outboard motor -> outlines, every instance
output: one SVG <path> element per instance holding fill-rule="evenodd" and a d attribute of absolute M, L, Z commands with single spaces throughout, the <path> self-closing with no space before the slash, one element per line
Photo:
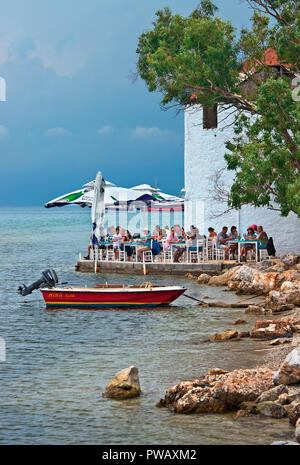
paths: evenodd
<path fill-rule="evenodd" d="M 48 269 L 42 272 L 42 277 L 38 280 L 29 286 L 28 287 L 24 284 L 18 288 L 18 293 L 23 296 L 25 296 L 32 293 L 33 290 L 38 289 L 43 287 L 47 287 L 51 288 L 56 286 L 55 285 L 58 283 L 58 279 L 56 273 L 54 269 Z"/>

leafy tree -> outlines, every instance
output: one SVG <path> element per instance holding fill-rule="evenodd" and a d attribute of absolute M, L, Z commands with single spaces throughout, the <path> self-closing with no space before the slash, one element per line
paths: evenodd
<path fill-rule="evenodd" d="M 140 36 L 137 49 L 138 57 L 137 71 L 150 90 L 162 93 L 162 107 L 178 106 L 182 108 L 193 103 L 211 107 L 217 104 L 228 108 L 233 107 L 236 111 L 235 138 L 228 142 L 225 157 L 228 169 L 236 171 L 228 202 L 230 208 L 240 208 L 244 203 L 276 209 L 286 216 L 291 210 L 300 216 L 300 153 L 299 148 L 300 130 L 299 126 L 300 98 L 291 85 L 292 78 L 300 71 L 300 17 L 299 0 L 245 0 L 254 11 L 251 30 L 242 30 L 239 37 L 230 22 L 223 20 L 216 16 L 217 8 L 208 0 L 203 0 L 200 6 L 186 18 L 179 15 L 173 15 L 169 7 L 157 12 L 153 28 Z M 267 64 L 265 50 L 271 47 L 276 51 L 282 67 L 277 72 Z"/>

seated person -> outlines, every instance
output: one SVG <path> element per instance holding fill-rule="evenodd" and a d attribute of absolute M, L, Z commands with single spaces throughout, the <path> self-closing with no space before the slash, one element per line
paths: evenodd
<path fill-rule="evenodd" d="M 160 241 L 161 241 L 163 236 L 163 232 L 161 228 L 160 227 L 156 227 L 153 232 L 153 236 L 155 240 Z"/>
<path fill-rule="evenodd" d="M 151 242 L 154 238 L 148 229 L 144 229 L 143 233 L 144 231 L 145 236 L 143 241 L 140 242 L 144 244 L 144 246 L 139 248 L 137 252 L 138 257 L 138 261 L 142 261 L 143 257 L 143 252 L 147 251 L 151 251 Z"/>
<path fill-rule="evenodd" d="M 214 229 L 215 228 L 209 227 L 208 230 L 209 233 L 208 238 L 208 244 L 209 246 L 214 245 L 216 245 L 218 236 Z"/>
<path fill-rule="evenodd" d="M 201 239 L 202 237 L 199 233 L 199 232 L 198 228 L 193 225 L 190 226 L 190 230 L 186 235 L 186 243 L 189 251 L 197 251 L 197 241 Z M 201 250 L 204 248 L 201 246 L 199 246 L 199 250 Z"/>
<path fill-rule="evenodd" d="M 229 238 L 229 235 L 227 234 L 228 230 L 228 228 L 229 227 L 225 226 L 221 229 L 223 230 L 218 234 L 217 239 L 217 248 L 225 248 L 226 246 L 226 244 Z"/>
<path fill-rule="evenodd" d="M 126 260 L 129 261 L 131 260 L 131 256 L 133 255 L 134 248 L 131 246 L 126 244 L 134 241 L 129 231 L 125 229 L 125 233 L 123 237 L 122 235 L 122 242 L 120 248 L 121 250 L 125 250 L 125 252 L 127 256 Z"/>
<path fill-rule="evenodd" d="M 161 251 L 162 247 L 162 246 L 160 243 L 161 240 L 162 242 L 163 235 L 162 230 L 158 225 L 155 230 L 153 232 L 153 236 L 152 251 L 153 255 L 159 255 Z"/>
<path fill-rule="evenodd" d="M 168 235 L 170 232 L 169 226 L 165 226 L 163 229 L 163 236 L 166 236 L 164 237 L 168 236 Z"/>
<path fill-rule="evenodd" d="M 162 231 L 161 227 L 158 225 L 156 225 L 153 232 L 153 236 L 157 236 L 159 233 L 159 231 Z"/>
<path fill-rule="evenodd" d="M 249 227 L 252 228 L 254 231 L 255 236 L 258 238 L 259 234 L 258 232 L 258 228 L 256 224 L 254 224 Z"/>
<path fill-rule="evenodd" d="M 262 226 L 258 226 L 258 239 L 260 242 L 260 243 L 258 247 L 260 249 L 265 249 L 267 248 L 268 240 L 268 236 L 266 232 L 264 231 Z"/>
<path fill-rule="evenodd" d="M 229 258 L 229 254 L 230 252 L 233 256 L 238 250 L 238 243 L 234 243 L 225 246 L 225 259 L 228 260 Z M 238 240 L 238 232 L 236 227 L 234 226 L 231 227 L 231 232 L 228 238 L 228 240 Z"/>
<path fill-rule="evenodd" d="M 247 255 L 248 251 L 252 249 L 255 246 L 250 244 L 246 244 L 241 247 L 241 261 L 247 261 Z M 257 237 L 253 228 L 251 227 L 249 227 L 247 231 L 247 233 L 244 237 L 245 240 L 250 241 L 257 241 Z"/>
<path fill-rule="evenodd" d="M 166 244 L 166 248 L 168 249 L 172 248 L 174 250 L 175 248 L 175 251 L 173 257 L 173 261 L 175 262 L 179 262 L 179 259 L 184 252 L 185 248 L 183 247 L 178 247 L 172 243 L 180 242 L 178 237 L 175 233 L 175 229 L 176 228 L 172 227 L 170 232 L 167 237 Z"/>

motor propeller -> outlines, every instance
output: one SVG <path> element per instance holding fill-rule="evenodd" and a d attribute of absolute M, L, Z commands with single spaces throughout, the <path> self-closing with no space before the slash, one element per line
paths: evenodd
<path fill-rule="evenodd" d="M 27 286 L 24 284 L 18 288 L 18 293 L 23 296 L 25 296 L 32 293 L 33 290 L 38 289 L 44 287 L 51 287 L 49 288 L 55 287 L 55 286 L 58 282 L 58 278 L 54 269 L 48 269 L 42 272 L 42 277 L 38 280 L 33 283 L 29 286 Z"/>

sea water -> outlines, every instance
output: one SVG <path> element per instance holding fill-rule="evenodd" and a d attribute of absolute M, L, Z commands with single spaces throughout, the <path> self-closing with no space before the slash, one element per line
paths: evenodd
<path fill-rule="evenodd" d="M 79 252 L 86 253 L 91 229 L 90 210 L 77 208 L 0 208 L 0 341 L 5 342 L 5 357 L 0 362 L 0 444 L 238 444 L 268 444 L 276 440 L 293 439 L 293 432 L 287 420 L 264 419 L 257 417 L 235 421 L 233 414 L 203 415 L 176 415 L 165 409 L 158 409 L 155 405 L 169 387 L 183 380 L 201 377 L 214 367 L 230 370 L 236 368 L 253 368 L 263 363 L 266 353 L 261 342 L 248 339 L 218 343 L 207 343 L 207 336 L 230 327 L 240 318 L 248 320 L 242 331 L 250 329 L 255 319 L 240 310 L 225 308 L 204 308 L 195 306 L 193 302 L 182 296 L 171 307 L 153 310 L 131 309 L 82 310 L 78 309 L 46 309 L 39 290 L 23 298 L 17 292 L 18 286 L 23 283 L 27 285 L 40 278 L 42 271 L 50 267 L 55 269 L 60 280 L 71 284 L 92 286 L 102 282 L 134 284 L 144 282 L 144 276 L 132 275 L 77 273 L 74 268 Z M 116 372 L 131 365 L 138 366 L 142 393 L 140 398 L 124 401 L 105 400 L 101 394 Z M 186 285 L 189 294 L 201 299 L 205 294 L 212 300 L 237 301 L 238 297 L 222 288 L 205 287 L 182 277 L 147 275 L 147 281 L 164 285 Z"/>

